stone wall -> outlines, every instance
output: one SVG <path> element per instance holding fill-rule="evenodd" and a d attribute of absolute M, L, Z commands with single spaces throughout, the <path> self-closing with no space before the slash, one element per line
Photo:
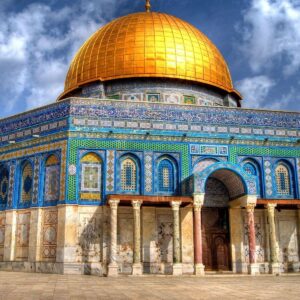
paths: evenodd
<path fill-rule="evenodd" d="M 6 211 L 0 214 L 0 270 L 16 270 L 34 272 L 105 275 L 109 261 L 110 229 L 110 208 L 106 206 L 92 206 L 63 205 L 56 207 Z M 157 207 L 141 206 L 141 253 L 144 273 L 171 274 L 173 262 L 173 217 L 171 207 Z M 279 256 L 282 272 L 299 271 L 298 220 L 298 212 L 294 210 L 276 210 L 275 216 Z M 247 273 L 247 268 L 249 257 L 246 215 L 244 209 L 230 208 L 230 236 L 233 273 Z M 131 206 L 118 206 L 118 256 L 117 260 L 119 273 L 131 274 L 132 270 L 134 244 L 133 239 L 134 230 L 133 210 Z M 184 274 L 192 274 L 194 270 L 193 219 L 193 212 L 192 207 L 180 208 L 181 232 L 181 259 Z M 264 273 L 269 271 L 269 261 L 270 257 L 267 214 L 265 209 L 255 209 L 256 251 L 257 262 L 260 266 L 260 272 Z"/>

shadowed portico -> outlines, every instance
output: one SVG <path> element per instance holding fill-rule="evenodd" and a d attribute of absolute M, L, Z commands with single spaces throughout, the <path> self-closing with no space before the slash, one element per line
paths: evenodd
<path fill-rule="evenodd" d="M 194 174 L 194 237 L 195 259 L 195 274 L 203 275 L 205 267 L 203 263 L 203 250 L 207 251 L 207 240 L 216 241 L 215 249 L 216 257 L 214 262 L 210 263 L 210 268 L 222 260 L 227 262 L 223 263 L 226 269 L 228 262 L 227 254 L 231 252 L 232 269 L 237 270 L 237 266 L 233 265 L 237 262 L 235 245 L 241 244 L 242 233 L 242 222 L 239 222 L 238 226 L 232 226 L 234 219 L 232 212 L 233 209 L 238 210 L 238 214 L 241 215 L 241 208 L 247 208 L 247 221 L 249 228 L 249 254 L 250 258 L 249 263 L 248 270 L 250 274 L 254 274 L 259 273 L 256 264 L 255 249 L 254 208 L 257 200 L 256 191 L 256 182 L 254 177 L 246 173 L 238 166 L 226 162 L 218 162 L 209 166 L 201 172 Z M 223 209 L 229 206 L 230 226 L 230 237 L 231 251 L 228 251 L 225 244 L 226 237 L 225 233 L 215 232 L 210 236 L 205 232 L 206 236 L 203 240 L 202 233 L 203 229 L 202 218 L 205 212 L 201 209 L 204 207 L 215 207 L 215 213 L 222 207 L 223 213 L 228 213 Z M 218 197 L 211 199 L 206 195 L 207 187 L 207 183 L 213 184 L 215 182 L 224 187 L 225 198 L 225 202 L 215 201 Z M 205 256 L 207 262 L 211 261 Z M 214 249 L 208 249 L 214 253 Z M 225 256 L 220 258 L 220 254 Z M 241 251 L 238 251 L 241 257 Z M 205 245 L 202 244 L 204 239 Z M 222 250 L 221 254 L 218 249 Z M 243 260 L 239 257 L 239 261 Z"/>

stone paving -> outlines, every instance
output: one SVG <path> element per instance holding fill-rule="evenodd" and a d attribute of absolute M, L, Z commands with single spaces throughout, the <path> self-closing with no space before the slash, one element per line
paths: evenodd
<path fill-rule="evenodd" d="M 165 276 L 143 276 L 139 277 L 121 276 L 115 278 L 111 278 L 91 276 L 67 275 L 46 274 L 11 272 L 0 272 L 0 299 L 44 299 L 123 299 L 140 299 L 144 300 L 149 299 L 219 299 L 217 300 L 230 299 L 300 299 L 300 275 L 285 275 L 279 276 L 263 275 L 254 277 L 248 276 L 222 275 L 215 275 L 198 278 L 190 276 L 177 277 Z"/>

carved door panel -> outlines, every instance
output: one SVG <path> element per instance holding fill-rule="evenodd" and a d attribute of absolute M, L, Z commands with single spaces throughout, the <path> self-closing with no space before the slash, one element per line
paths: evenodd
<path fill-rule="evenodd" d="M 228 243 L 226 238 L 226 234 L 218 234 L 214 236 L 213 241 L 213 245 L 212 249 L 213 255 L 213 269 L 216 270 L 229 270 L 230 265 L 229 267 Z"/>
<path fill-rule="evenodd" d="M 204 208 L 202 214 L 202 229 L 203 251 L 203 262 L 206 270 L 229 270 L 230 268 L 229 238 L 228 217 L 227 214 L 228 214 L 227 209 L 219 208 Z"/>

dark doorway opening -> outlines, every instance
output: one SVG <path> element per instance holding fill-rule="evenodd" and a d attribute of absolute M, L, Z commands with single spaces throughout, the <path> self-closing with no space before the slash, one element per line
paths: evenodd
<path fill-rule="evenodd" d="M 228 215 L 228 208 L 202 208 L 202 228 L 203 250 L 203 264 L 205 265 L 205 269 L 209 271 L 227 271 L 231 269 L 230 240 L 229 226 Z"/>
<path fill-rule="evenodd" d="M 220 179 L 209 177 L 206 183 L 204 206 L 202 210 L 202 228 L 203 250 L 203 263 L 205 266 L 205 270 L 212 271 L 227 271 L 231 269 L 230 237 L 229 224 L 229 215 L 228 211 L 229 193 L 227 188 Z"/>

